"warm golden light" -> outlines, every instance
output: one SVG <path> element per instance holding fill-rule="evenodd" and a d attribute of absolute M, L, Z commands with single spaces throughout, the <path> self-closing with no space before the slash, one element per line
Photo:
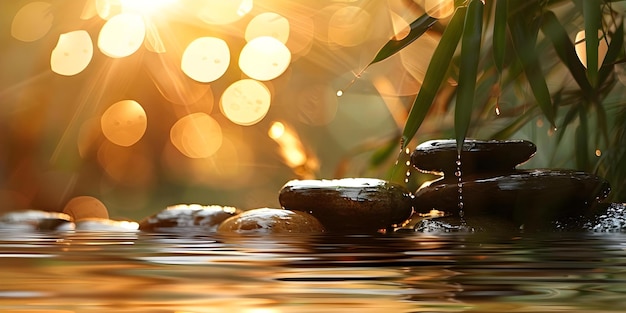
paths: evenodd
<path fill-rule="evenodd" d="M 140 15 L 128 13 L 123 13 L 114 16 L 107 21 L 103 26 L 100 32 L 98 40 L 98 46 L 102 53 L 113 58 L 122 58 L 130 55 L 137 51 L 142 45 L 146 35 L 146 28 L 143 19 Z"/>
<path fill-rule="evenodd" d="M 272 123 L 272 124 L 268 132 L 269 137 L 275 141 L 280 147 L 279 151 L 285 163 L 291 168 L 297 168 L 306 164 L 307 160 L 307 156 L 303 146 L 295 131 L 286 127 L 284 123 L 276 121 Z"/>
<path fill-rule="evenodd" d="M 93 55 L 93 43 L 88 33 L 83 30 L 79 30 L 68 33 L 61 34 L 56 46 L 52 51 L 50 61 L 52 71 L 58 74 L 68 76 L 76 75 L 81 72 L 87 67 L 91 60 Z"/>
<path fill-rule="evenodd" d="M 346 6 L 336 11 L 332 16 L 329 21 L 328 31 L 329 41 L 347 47 L 356 46 L 364 42 L 367 38 L 368 34 L 365 30 L 369 27 L 371 20 L 370 14 L 366 11 L 356 6 Z"/>
<path fill-rule="evenodd" d="M 337 96 L 341 96 L 343 93 L 341 90 L 336 92 L 334 90 L 329 84 L 319 84 L 311 85 L 304 87 L 299 91 L 295 100 L 295 104 L 298 115 L 298 119 L 305 124 L 319 126 L 328 124 L 335 119 L 338 108 L 338 101 Z"/>
<path fill-rule="evenodd" d="M 101 201 L 96 198 L 89 196 L 78 196 L 73 198 L 65 205 L 63 209 L 63 213 L 69 214 L 73 221 L 77 221 L 82 219 L 93 218 L 99 218 L 108 219 L 109 217 L 108 211 L 105 205 Z"/>
<path fill-rule="evenodd" d="M 104 113 L 101 118 L 101 128 L 103 133 L 108 140 L 117 145 L 126 147 L 135 144 L 145 133 L 147 126 L 147 119 L 146 114 L 142 106 L 134 100 L 124 100 L 116 103 L 109 107 Z"/>
<path fill-rule="evenodd" d="M 232 84 L 224 91 L 220 100 L 220 106 L 223 114 L 234 123 L 245 126 L 253 125 L 263 119 L 269 110 L 271 99 L 271 94 L 264 84 L 255 80 L 249 79 L 243 79 Z"/>
<path fill-rule="evenodd" d="M 246 41 L 249 41 L 255 38 L 263 36 L 269 36 L 275 38 L 284 44 L 286 43 L 289 37 L 290 29 L 289 21 L 284 17 L 278 14 L 271 12 L 266 12 L 258 15 L 253 18 L 246 27 L 245 36 Z"/>
<path fill-rule="evenodd" d="M 446 18 L 452 15 L 454 11 L 454 0 L 424 0 L 424 8 L 427 14 L 433 18 L 442 19 Z"/>
<path fill-rule="evenodd" d="M 213 37 L 201 37 L 190 43 L 182 55 L 181 68 L 184 73 L 191 78 L 197 81 L 206 83 L 214 81 L 220 78 L 226 71 L 230 63 L 230 52 L 227 43 L 221 39 Z"/>
<path fill-rule="evenodd" d="M 187 0 L 186 4 L 189 4 L 192 10 L 195 10 L 195 14 L 204 22 L 208 24 L 220 25 L 229 24 L 238 21 L 252 10 L 253 6 L 253 0 L 230 0 L 226 1 L 222 0 L 206 0 L 202 1 L 192 0 Z"/>
<path fill-rule="evenodd" d="M 54 18 L 52 14 L 52 5 L 46 2 L 35 1 L 27 4 L 18 11 L 14 17 L 11 26 L 11 35 L 16 39 L 26 42 L 30 42 L 38 40 L 47 34 L 51 28 Z"/>
<path fill-rule="evenodd" d="M 285 127 L 283 123 L 279 122 L 273 122 L 268 132 L 268 135 L 270 138 L 275 140 L 281 137 L 285 132 Z"/>
<path fill-rule="evenodd" d="M 245 74 L 251 78 L 262 81 L 271 80 L 281 75 L 287 68 L 291 61 L 291 54 L 287 47 L 280 41 L 274 37 L 266 36 L 261 36 L 253 39 L 244 46 L 240 54 L 239 63 L 239 67 Z"/>
<path fill-rule="evenodd" d="M 176 2 L 176 0 L 117 0 L 120 2 L 124 12 L 130 12 L 141 13 L 146 14 L 144 13 L 149 13 L 158 9 L 163 9 L 166 5 L 172 4 Z"/>
<path fill-rule="evenodd" d="M 576 34 L 575 43 L 575 49 L 579 59 L 584 66 L 587 67 L 587 58 L 585 36 L 585 30 L 580 31 Z M 606 38 L 604 38 L 602 31 L 598 31 L 598 37 L 600 38 L 599 42 L 598 51 L 598 68 L 602 63 L 608 50 L 608 44 Z"/>
<path fill-rule="evenodd" d="M 199 112 L 187 115 L 177 121 L 170 130 L 170 141 L 181 153 L 190 158 L 206 158 L 214 154 L 220 147 L 222 143 L 222 131 L 220 126 L 217 121 L 207 114 Z"/>

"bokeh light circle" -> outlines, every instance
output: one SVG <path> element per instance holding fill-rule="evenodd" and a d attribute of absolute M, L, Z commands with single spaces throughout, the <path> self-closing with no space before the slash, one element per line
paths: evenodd
<path fill-rule="evenodd" d="M 78 30 L 69 33 L 61 34 L 55 47 L 52 51 L 50 62 L 52 71 L 58 74 L 68 76 L 76 75 L 84 70 L 90 62 L 93 56 L 93 43 L 88 33 L 84 30 Z"/>
<path fill-rule="evenodd" d="M 127 147 L 132 145 L 139 141 L 146 131 L 147 125 L 147 116 L 142 106 L 134 100 L 122 100 L 109 107 L 104 113 L 101 118 L 101 128 L 104 135 L 108 140 L 117 145 Z"/>
<path fill-rule="evenodd" d="M 258 81 L 250 79 L 243 79 L 232 84 L 224 91 L 220 100 L 220 108 L 225 116 L 234 123 L 245 126 L 256 124 L 263 119 L 269 110 L 271 99 L 271 94 L 267 87 L 262 83 Z"/>
<path fill-rule="evenodd" d="M 142 16 L 135 14 L 127 13 L 123 13 L 114 16 L 107 21 L 103 26 L 98 37 L 98 46 L 102 53 L 113 58 L 120 58 L 128 56 L 137 51 L 142 45 L 146 35 L 146 28 Z"/>
<path fill-rule="evenodd" d="M 368 34 L 365 30 L 367 30 L 370 24 L 371 20 L 370 14 L 366 11 L 356 6 L 345 6 L 335 12 L 329 20 L 328 33 L 329 41 L 333 42 L 341 46 L 349 47 L 356 46 L 364 42 L 367 38 Z"/>
<path fill-rule="evenodd" d="M 54 17 L 53 17 L 50 3 L 37 1 L 26 4 L 17 12 L 12 21 L 11 28 L 11 35 L 18 40 L 26 42 L 31 42 L 40 39 L 48 33 L 52 26 Z"/>
<path fill-rule="evenodd" d="M 266 36 L 262 36 L 253 39 L 244 46 L 241 52 L 239 60 L 239 67 L 245 74 L 251 78 L 262 81 L 271 80 L 281 75 L 288 67 L 291 61 L 291 54 L 288 48 L 280 41 L 274 37 Z"/>
<path fill-rule="evenodd" d="M 230 63 L 230 52 L 227 43 L 221 39 L 213 37 L 202 37 L 196 39 L 187 46 L 182 56 L 181 65 L 182 71 L 188 76 L 196 81 L 206 83 L 214 81 L 221 77 L 226 71 Z"/>
<path fill-rule="evenodd" d="M 218 122 L 206 113 L 199 112 L 187 115 L 178 120 L 170 130 L 170 141 L 181 153 L 190 158 L 206 158 L 211 156 L 219 149 L 222 144 L 222 131 Z"/>
<path fill-rule="evenodd" d="M 246 42 L 258 37 L 267 36 L 274 37 L 284 44 L 287 42 L 290 32 L 290 28 L 289 21 L 284 17 L 276 13 L 270 12 L 264 12 L 254 17 L 247 25 L 245 33 Z"/>

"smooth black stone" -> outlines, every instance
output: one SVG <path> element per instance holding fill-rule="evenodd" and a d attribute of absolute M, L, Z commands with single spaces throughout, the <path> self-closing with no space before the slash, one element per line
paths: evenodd
<path fill-rule="evenodd" d="M 341 232 L 373 232 L 406 221 L 412 213 L 412 196 L 406 187 L 379 179 L 363 178 L 347 178 L 334 180 L 293 180 L 284 185 L 279 194 L 279 201 L 282 206 L 287 209 L 302 211 L 310 213 L 320 221 L 328 231 Z"/>
<path fill-rule="evenodd" d="M 564 170 L 529 170 L 527 171 L 513 171 L 499 176 L 473 175 L 463 176 L 462 189 L 463 211 L 466 217 L 484 215 L 503 218 L 517 224 L 524 224 L 529 227 L 535 227 L 561 219 L 592 215 L 597 204 L 607 196 L 610 189 L 608 182 L 597 176 L 583 172 Z M 426 213 L 433 209 L 456 214 L 459 210 L 459 189 L 456 178 L 438 180 L 426 187 L 422 188 L 416 192 L 414 205 L 416 212 Z"/>
<path fill-rule="evenodd" d="M 183 230 L 191 228 L 200 228 L 207 231 L 215 232 L 220 224 L 227 219 L 242 212 L 241 210 L 233 207 L 214 205 L 204 206 L 196 204 L 188 205 L 180 204 L 182 205 L 171 206 L 154 215 L 146 218 L 139 223 L 139 230 L 146 231 L 150 231 Z"/>
<path fill-rule="evenodd" d="M 484 172 L 497 172 L 515 169 L 516 166 L 529 160 L 536 153 L 536 146 L 531 142 L 523 140 L 507 140 L 503 141 L 493 140 L 488 141 L 474 140 L 465 140 L 461 154 L 461 171 L 463 175 Z M 423 143 L 417 146 L 411 157 L 412 165 L 421 171 L 439 173 L 444 173 L 444 176 L 453 176 L 458 169 L 456 163 L 458 158 L 456 140 L 431 140 Z"/>
<path fill-rule="evenodd" d="M 305 212 L 282 209 L 270 208 L 259 208 L 246 211 L 236 216 L 231 217 L 221 223 L 217 231 L 221 234 L 233 233 L 240 234 L 275 234 L 298 233 L 321 233 L 325 231 L 323 225 L 313 216 Z"/>

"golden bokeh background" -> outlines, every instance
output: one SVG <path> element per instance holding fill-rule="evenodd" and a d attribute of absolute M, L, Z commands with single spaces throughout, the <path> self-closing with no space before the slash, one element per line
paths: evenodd
<path fill-rule="evenodd" d="M 408 24 L 427 10 L 444 19 L 452 12 L 452 1 L 367 0 L 317 1 L 267 0 L 63 0 L 31 1 L 0 1 L 0 212 L 26 208 L 59 211 L 73 197 L 88 195 L 104 202 L 114 218 L 138 219 L 177 203 L 221 204 L 246 209 L 278 205 L 277 192 L 286 181 L 296 178 L 334 178 L 338 176 L 382 176 L 386 168 L 368 168 L 367 160 L 372 148 L 398 134 L 440 35 L 434 30 L 395 56 L 363 70 L 389 38 L 406 36 Z M 359 77 L 348 89 L 344 89 L 355 77 Z"/>

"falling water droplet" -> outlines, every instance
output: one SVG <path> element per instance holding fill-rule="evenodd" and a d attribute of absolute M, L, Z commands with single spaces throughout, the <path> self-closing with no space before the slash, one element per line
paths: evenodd
<path fill-rule="evenodd" d="M 456 166 L 457 164 L 455 175 L 458 179 L 458 184 L 457 182 L 458 190 L 458 201 L 459 215 L 461 219 L 461 225 L 466 227 L 466 223 L 464 217 L 464 212 L 463 193 L 462 174 L 461 166 L 462 164 L 461 159 L 461 155 L 460 151 L 457 155 Z"/>
<path fill-rule="evenodd" d="M 500 116 L 501 113 L 500 108 L 498 104 L 496 104 L 495 110 L 495 114 L 498 116 Z"/>
<path fill-rule="evenodd" d="M 409 160 L 408 159 L 405 163 L 406 166 L 410 166 L 411 165 L 411 161 Z"/>
<path fill-rule="evenodd" d="M 598 158 L 599 157 L 602 155 L 602 151 L 600 149 L 596 149 L 595 154 Z"/>
<path fill-rule="evenodd" d="M 337 97 L 341 97 L 343 94 L 343 90 L 338 90 L 336 93 Z"/>

